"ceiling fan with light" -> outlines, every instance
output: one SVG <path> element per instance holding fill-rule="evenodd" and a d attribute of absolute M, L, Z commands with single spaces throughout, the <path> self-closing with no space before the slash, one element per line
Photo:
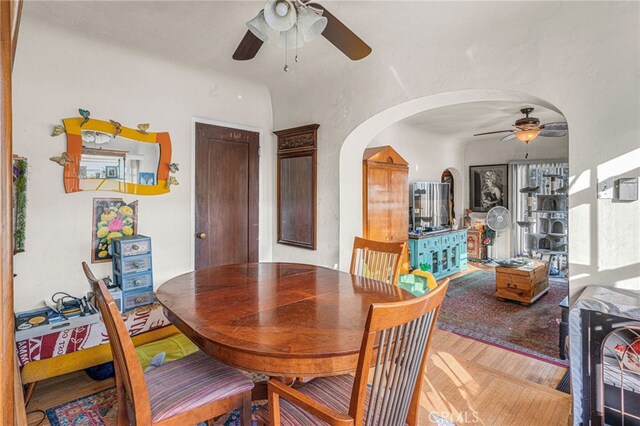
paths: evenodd
<path fill-rule="evenodd" d="M 368 56 L 372 50 L 368 45 L 339 20 L 322 6 L 316 3 L 311 3 L 307 0 L 267 0 L 265 7 L 260 11 L 256 17 L 246 23 L 248 30 L 233 55 L 233 59 L 241 61 L 253 59 L 263 44 L 274 40 L 278 46 L 286 49 L 298 49 L 306 42 L 310 42 L 321 34 L 330 42 L 348 57 L 355 61 Z M 285 71 L 289 70 L 285 54 Z M 297 53 L 295 61 L 298 62 Z"/>
<path fill-rule="evenodd" d="M 515 121 L 514 127 L 517 129 L 495 131 L 475 134 L 472 136 L 478 136 L 502 133 L 511 133 L 499 140 L 506 141 L 517 139 L 525 143 L 529 143 L 539 136 L 546 137 L 562 137 L 567 135 L 568 126 L 566 122 L 556 122 L 540 124 L 540 119 L 528 116 L 533 112 L 534 108 L 524 108 L 519 111 L 526 116 Z"/>

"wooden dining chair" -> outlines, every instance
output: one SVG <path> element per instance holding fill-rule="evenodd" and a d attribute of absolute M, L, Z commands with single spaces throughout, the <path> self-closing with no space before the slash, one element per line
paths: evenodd
<path fill-rule="evenodd" d="M 345 375 L 314 379 L 296 388 L 286 386 L 273 378 L 268 384 L 269 407 L 258 410 L 257 415 L 259 420 L 272 426 L 315 425 L 332 425 L 336 426 L 361 425 L 397 426 L 407 424 L 413 426 L 418 424 L 419 402 L 421 394 L 428 349 L 442 301 L 450 281 L 446 278 L 436 289 L 418 298 L 400 302 L 374 304 L 370 307 L 363 337 L 355 376 Z"/>
<path fill-rule="evenodd" d="M 350 272 L 356 275 L 370 278 L 390 284 L 397 285 L 398 279 L 400 272 L 403 255 L 407 249 L 407 242 L 381 242 L 364 239 L 359 237 L 355 237 L 352 254 Z"/>
<path fill-rule="evenodd" d="M 254 383 L 238 370 L 216 361 L 200 351 L 157 368 L 147 373 L 143 372 L 132 341 L 111 294 L 102 280 L 97 280 L 84 261 L 83 268 L 96 297 L 97 304 L 108 334 L 114 362 L 118 403 L 118 425 L 184 425 L 195 424 L 206 421 L 241 407 L 241 421 L 243 426 L 251 426 L 251 391 Z"/>

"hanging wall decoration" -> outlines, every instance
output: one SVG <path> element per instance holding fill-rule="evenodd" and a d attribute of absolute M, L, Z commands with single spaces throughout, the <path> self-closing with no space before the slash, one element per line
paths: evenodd
<path fill-rule="evenodd" d="M 51 136 L 54 137 L 58 136 L 66 132 L 64 126 L 60 125 L 56 125 L 52 130 Z"/>
<path fill-rule="evenodd" d="M 14 155 L 13 158 L 13 218 L 14 223 L 13 232 L 13 250 L 14 254 L 26 251 L 25 250 L 26 209 L 27 167 L 27 159 Z"/>
<path fill-rule="evenodd" d="M 501 206 L 508 208 L 508 166 L 505 164 L 495 165 L 470 166 L 469 170 L 470 182 L 470 207 L 473 212 L 488 212 L 492 207 Z"/>
<path fill-rule="evenodd" d="M 64 166 L 68 163 L 73 161 L 69 155 L 65 152 L 64 152 L 59 156 L 50 157 L 50 160 L 60 165 L 60 166 Z"/>
<path fill-rule="evenodd" d="M 79 111 L 79 113 L 83 119 L 79 126 L 81 127 L 85 125 L 89 120 L 90 115 L 90 111 L 81 108 L 77 111 Z"/>
<path fill-rule="evenodd" d="M 111 240 L 116 237 L 126 236 L 136 234 L 137 228 L 137 200 L 127 204 L 124 200 L 115 198 L 93 198 L 93 221 L 91 255 L 92 263 L 110 262 L 112 258 Z"/>
<path fill-rule="evenodd" d="M 56 125 L 52 128 L 51 136 L 66 134 L 67 144 L 65 153 L 50 159 L 64 167 L 64 186 L 67 193 L 83 191 L 109 191 L 140 195 L 160 195 L 170 191 L 170 186 L 178 184 L 176 176 L 169 176 L 177 171 L 177 165 L 171 162 L 171 140 L 168 132 L 149 132 L 150 123 L 139 123 L 135 129 L 126 127 L 116 120 L 105 121 L 92 118 L 88 110 L 79 108 L 79 117 L 63 119 L 63 125 Z"/>
<path fill-rule="evenodd" d="M 147 130 L 149 129 L 150 125 L 149 123 L 142 123 L 137 125 L 138 131 L 143 134 L 147 134 Z"/>

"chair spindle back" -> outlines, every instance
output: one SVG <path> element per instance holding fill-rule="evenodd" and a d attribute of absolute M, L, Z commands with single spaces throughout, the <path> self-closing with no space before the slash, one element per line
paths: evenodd
<path fill-rule="evenodd" d="M 349 414 L 355 419 L 355 424 L 372 425 L 404 425 L 406 420 L 409 424 L 417 424 L 417 413 L 428 349 L 441 304 L 449 283 L 448 278 L 435 289 L 423 296 L 404 302 L 381 304 L 373 304 L 370 309 L 363 339 L 351 401 Z M 365 398 L 372 364 L 373 374 L 370 398 Z"/>
<path fill-rule="evenodd" d="M 396 285 L 399 277 L 402 256 L 405 251 L 407 246 L 406 242 L 382 242 L 367 240 L 359 237 L 355 237 L 352 254 L 350 273 L 391 284 Z"/>
<path fill-rule="evenodd" d="M 129 335 L 124 322 L 111 294 L 102 280 L 97 280 L 90 270 L 87 264 L 83 261 L 83 268 L 94 293 L 97 305 L 100 312 L 108 334 L 112 353 L 116 378 L 116 386 L 118 394 L 118 424 L 122 424 L 127 418 L 132 420 L 131 424 L 151 424 L 151 409 L 149 396 L 143 370 L 139 361 L 135 347 Z"/>

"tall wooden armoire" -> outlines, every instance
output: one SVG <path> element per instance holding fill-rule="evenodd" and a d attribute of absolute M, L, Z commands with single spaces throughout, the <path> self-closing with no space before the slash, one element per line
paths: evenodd
<path fill-rule="evenodd" d="M 368 239 L 379 241 L 408 242 L 409 204 L 408 163 L 390 146 L 380 146 L 366 149 L 363 156 L 363 236 Z M 402 273 L 408 272 L 409 262 L 407 253 L 403 259 Z"/>

